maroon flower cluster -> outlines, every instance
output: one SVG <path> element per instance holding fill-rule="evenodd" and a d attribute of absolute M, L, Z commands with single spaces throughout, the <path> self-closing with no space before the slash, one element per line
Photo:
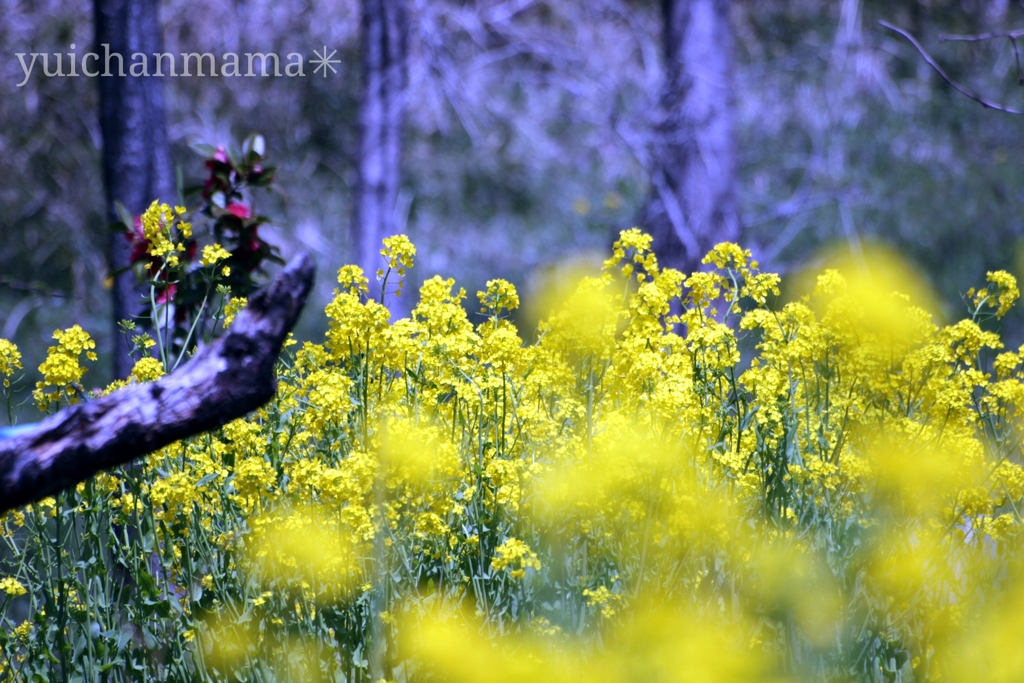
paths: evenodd
<path fill-rule="evenodd" d="M 232 296 L 246 297 L 259 286 L 267 262 L 282 263 L 276 248 L 263 240 L 259 233 L 260 226 L 267 222 L 267 218 L 255 214 L 252 208 L 251 188 L 268 187 L 274 180 L 275 168 L 264 166 L 265 142 L 261 135 L 251 135 L 244 143 L 241 152 L 221 146 L 198 145 L 193 148 L 204 156 L 205 177 L 200 185 L 185 190 L 186 196 L 199 196 L 202 202 L 193 212 L 194 218 L 207 217 L 207 233 L 231 255 L 210 267 L 197 261 L 198 243 L 192 236 L 182 240 L 184 251 L 177 254 L 177 266 L 167 269 L 162 258 L 151 254 L 140 216 L 122 215 L 125 236 L 130 246 L 129 262 L 139 276 L 145 278 L 154 289 L 156 304 L 172 303 L 175 307 L 175 324 L 185 326 L 198 315 L 203 302 L 208 297 L 212 280 L 227 287 Z"/>
<path fill-rule="evenodd" d="M 229 285 L 234 293 L 245 297 L 251 290 L 251 275 L 262 268 L 266 260 L 279 262 L 275 249 L 260 237 L 259 227 L 267 221 L 264 217 L 253 214 L 251 204 L 245 200 L 245 188 L 266 187 L 272 183 L 275 169 L 264 167 L 264 143 L 261 135 L 248 138 L 240 155 L 232 155 L 223 147 L 216 148 L 206 161 L 207 176 L 200 191 L 204 204 L 201 212 L 213 220 L 214 239 L 231 253 L 231 258 L 225 263 L 230 267 Z"/>

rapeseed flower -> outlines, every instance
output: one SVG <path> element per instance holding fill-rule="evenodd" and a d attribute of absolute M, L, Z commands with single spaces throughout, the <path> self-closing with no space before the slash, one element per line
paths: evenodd
<path fill-rule="evenodd" d="M 23 584 L 15 578 L 10 577 L 6 577 L 0 580 L 0 591 L 11 597 L 17 597 L 25 595 L 27 591 Z"/>
<path fill-rule="evenodd" d="M 16 345 L 5 339 L 0 339 L 0 376 L 3 376 L 3 383 L 5 388 L 10 388 L 10 379 L 16 371 L 22 369 L 21 360 L 21 355 Z"/>
<path fill-rule="evenodd" d="M 207 266 L 215 265 L 218 262 L 230 258 L 231 254 L 219 244 L 213 244 L 204 246 L 201 261 L 202 265 Z"/>
<path fill-rule="evenodd" d="M 47 357 L 39 367 L 39 372 L 43 375 L 43 379 L 37 383 L 33 395 L 38 406 L 44 410 L 54 400 L 65 395 L 72 403 L 76 398 L 74 393 L 87 369 L 80 365 L 83 353 L 87 360 L 94 361 L 98 359 L 94 350 L 96 346 L 90 335 L 77 325 L 67 329 L 54 331 L 53 337 L 58 343 L 47 350 Z"/>
<path fill-rule="evenodd" d="M 1024 348 L 1009 351 L 989 325 L 1018 298 L 1016 283 L 1007 273 L 989 273 L 985 290 L 970 293 L 967 319 L 945 325 L 920 277 L 892 255 L 866 250 L 864 264 L 839 261 L 807 280 L 798 297 L 783 300 L 778 275 L 761 272 L 749 251 L 732 244 L 716 245 L 697 274 L 660 267 L 647 234 L 624 231 L 603 268 L 543 299 L 548 308 L 533 342 L 509 318 L 522 302 L 513 284 L 493 279 L 477 297 L 485 319 L 473 322 L 465 308 L 466 292 L 450 277 L 425 278 L 410 316 L 397 320 L 370 292 L 367 276 L 355 265 L 340 268 L 323 339 L 284 352 L 276 399 L 245 418 L 163 449 L 131 471 L 113 471 L 0 521 L 6 539 L 43 538 L 73 510 L 84 521 L 143 528 L 143 540 L 113 538 L 119 556 L 157 564 L 168 595 L 159 627 L 175 634 L 181 666 L 216 677 L 266 676 L 389 680 L 435 676 L 451 680 L 592 680 L 959 680 L 979 671 L 992 680 L 1015 680 L 1022 669 L 1016 657 L 998 657 L 1015 633 L 1024 479 L 1020 442 L 1024 407 Z M 75 390 L 90 341 L 80 330 L 61 333 L 48 377 Z M 381 250 L 390 270 L 404 278 L 416 252 L 406 237 L 395 236 Z M 28 601 L 53 586 L 3 559 L 0 570 L 23 581 Z M 98 584 L 82 583 L 68 609 L 99 604 Z M 36 559 L 46 542 L 12 546 L 15 557 Z M 55 632 L 58 618 L 43 612 L 32 638 Z M 135 380 L 155 379 L 159 362 L 143 358 Z M 226 326 L 246 302 L 228 302 Z M 157 224 L 172 220 L 157 206 Z"/>

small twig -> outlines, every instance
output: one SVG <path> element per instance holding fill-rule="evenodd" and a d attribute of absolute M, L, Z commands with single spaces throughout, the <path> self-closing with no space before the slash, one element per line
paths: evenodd
<path fill-rule="evenodd" d="M 995 32 L 979 34 L 957 35 L 959 34 L 943 34 L 939 36 L 939 40 L 943 42 L 953 41 L 956 42 L 979 42 L 1003 38 L 1014 39 L 1024 37 L 1024 28 L 1007 32 Z"/>
<path fill-rule="evenodd" d="M 1009 40 L 1013 47 L 1014 51 L 1017 74 L 1018 85 L 1024 85 L 1024 73 L 1022 70 L 1019 47 L 1016 38 L 1010 36 Z"/>
<path fill-rule="evenodd" d="M 883 20 L 878 24 L 901 35 L 913 45 L 932 69 L 937 73 L 952 87 L 963 95 L 987 108 L 1013 115 L 1024 115 L 1024 111 L 1017 110 L 986 99 L 953 80 L 927 52 L 913 36 L 906 31 Z"/>
<path fill-rule="evenodd" d="M 6 279 L 8 278 L 0 278 L 0 285 L 16 291 L 27 293 L 59 298 L 68 298 L 67 293 L 49 290 L 40 285 L 33 283 L 29 283 Z"/>
<path fill-rule="evenodd" d="M 994 32 L 970 35 L 944 34 L 939 36 L 940 42 L 954 41 L 957 42 L 980 42 L 1005 38 L 1009 40 L 1014 50 L 1018 81 L 1018 85 L 1024 85 L 1024 71 L 1022 68 L 1019 47 L 1017 41 L 1018 38 L 1024 37 L 1024 29 L 1017 29 L 1019 30 L 1004 32 Z"/>

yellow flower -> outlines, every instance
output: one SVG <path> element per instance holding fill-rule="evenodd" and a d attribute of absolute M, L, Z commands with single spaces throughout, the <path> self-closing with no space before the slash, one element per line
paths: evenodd
<path fill-rule="evenodd" d="M 144 357 L 136 363 L 131 372 L 131 377 L 137 382 L 141 383 L 154 381 L 164 375 L 163 365 L 160 360 L 150 357 Z"/>
<path fill-rule="evenodd" d="M 149 334 L 140 334 L 132 337 L 132 343 L 138 347 L 144 349 L 150 349 L 156 346 L 156 342 Z"/>
<path fill-rule="evenodd" d="M 18 626 L 13 629 L 12 634 L 16 639 L 22 642 L 27 642 L 29 636 L 33 630 L 34 625 L 31 621 L 25 620 Z"/>
<path fill-rule="evenodd" d="M 413 267 L 413 260 L 416 253 L 416 248 L 406 235 L 401 234 L 388 237 L 383 239 L 383 247 L 379 252 L 387 261 L 389 268 L 396 270 L 400 276 L 404 276 L 406 269 Z"/>
<path fill-rule="evenodd" d="M 623 601 L 624 596 L 617 593 L 613 593 L 607 586 L 600 586 L 596 590 L 584 589 L 583 595 L 589 605 L 596 606 L 600 609 L 602 616 L 606 619 L 610 619 L 614 617 L 617 611 L 617 605 Z"/>
<path fill-rule="evenodd" d="M 481 313 L 498 315 L 503 311 L 512 311 L 519 308 L 520 302 L 515 286 L 504 280 L 499 279 L 488 281 L 486 292 L 478 292 L 477 296 L 481 304 Z"/>
<path fill-rule="evenodd" d="M 247 298 L 243 297 L 233 297 L 226 304 L 224 312 L 224 320 L 223 324 L 224 328 L 229 328 L 233 321 L 239 312 L 244 309 L 247 304 Z"/>
<path fill-rule="evenodd" d="M 16 579 L 11 577 L 0 579 L 0 592 L 6 593 L 9 597 L 18 597 L 26 594 L 26 588 Z"/>
<path fill-rule="evenodd" d="M 734 243 L 719 243 L 702 260 L 702 264 L 714 264 L 718 269 L 734 268 L 738 270 L 747 268 L 751 258 L 751 251 L 743 249 Z"/>
<path fill-rule="evenodd" d="M 141 221 L 144 235 L 148 242 L 147 253 L 152 256 L 163 257 L 171 255 L 178 249 L 173 240 L 173 229 L 174 217 L 169 206 L 154 200 L 141 217 Z M 170 256 L 170 260 L 176 257 Z"/>
<path fill-rule="evenodd" d="M 604 262 L 603 269 L 610 274 L 621 262 L 620 272 L 623 277 L 630 278 L 634 272 L 635 266 L 641 266 L 645 272 L 638 275 L 639 282 L 645 279 L 647 275 L 656 275 L 658 271 L 657 259 L 652 249 L 653 237 L 635 227 L 621 232 L 618 240 L 614 243 L 611 257 Z"/>
<path fill-rule="evenodd" d="M 472 323 L 454 279 L 429 277 L 410 316 L 393 323 L 388 308 L 367 298 L 368 280 L 356 266 L 340 268 L 324 339 L 283 355 L 275 400 L 214 432 L 167 447 L 140 464 L 137 489 L 114 470 L 74 489 L 82 510 L 105 512 L 120 525 L 129 514 L 151 513 L 171 578 L 186 590 L 202 588 L 227 637 L 240 613 L 250 624 L 238 629 L 240 662 L 269 655 L 318 618 L 326 668 L 367 644 L 366 619 L 332 621 L 336 600 L 373 606 L 386 635 L 416 639 L 422 661 L 393 661 L 400 670 L 474 681 L 484 669 L 503 680 L 643 680 L 691 673 L 706 680 L 775 681 L 795 645 L 811 679 L 848 676 L 847 651 L 892 675 L 905 660 L 919 677 L 1021 679 L 1024 658 L 1006 657 L 1020 631 L 1024 591 L 1018 591 L 1024 472 L 1019 447 L 1024 405 L 1024 348 L 997 354 L 1004 342 L 984 325 L 984 317 L 1004 313 L 1019 294 L 1010 275 L 990 272 L 986 290 L 973 293 L 970 319 L 942 326 L 928 313 L 909 269 L 893 280 L 843 267 L 807 280 L 806 295 L 776 307 L 780 277 L 759 271 L 749 252 L 733 244 L 718 245 L 704 260 L 713 270 L 687 274 L 657 265 L 650 236 L 635 229 L 622 232 L 604 271 L 567 289 L 530 343 L 504 314 L 520 304 L 514 285 L 491 279 L 478 297 L 488 321 Z M 63 510 L 53 498 L 0 517 L 0 532 L 18 540 L 50 529 Z M 60 334 L 47 378 L 74 383 L 91 340 L 72 330 Z M 383 256 L 398 273 L 412 264 L 413 245 L 398 235 L 385 241 Z M 482 624 L 467 614 L 433 626 L 428 616 L 459 603 L 477 606 Z M 185 619 L 176 630 L 206 647 L 217 631 Z M 159 362 L 144 358 L 133 373 L 138 381 L 158 376 Z M 194 565 L 196 548 L 220 552 L 217 563 Z M 0 344 L 0 367 L 16 370 L 13 347 Z M 246 301 L 236 298 L 225 305 L 229 322 Z M 853 594 L 835 583 L 843 575 L 857 579 Z M 39 634 L 53 633 L 53 625 L 32 614 Z M 499 632 L 541 635 L 502 642 Z M 0 582 L 0 594 L 20 590 L 11 578 Z M 945 651 L 963 666 L 953 677 Z M 0 570 L 22 577 L 25 563 Z"/>
<path fill-rule="evenodd" d="M 384 238 L 380 253 L 386 260 L 390 270 L 395 270 L 400 278 L 395 296 L 401 296 L 404 285 L 404 277 L 407 269 L 412 267 L 416 249 L 407 236 L 402 234 Z M 377 277 L 382 279 L 385 275 L 382 269 L 377 271 Z"/>
<path fill-rule="evenodd" d="M 272 591 L 266 591 L 256 598 L 252 599 L 252 603 L 254 607 L 259 607 L 266 603 L 274 594 Z"/>
<path fill-rule="evenodd" d="M 998 307 L 995 314 L 997 318 L 1001 318 L 1012 306 L 1018 299 L 1020 294 L 1015 277 L 1005 271 L 997 271 L 993 272 L 988 272 L 986 277 L 987 281 L 994 284 L 998 289 L 997 300 Z"/>
<path fill-rule="evenodd" d="M 232 255 L 218 243 L 212 245 L 208 245 L 203 248 L 201 262 L 203 266 L 210 266 L 228 258 Z"/>
<path fill-rule="evenodd" d="M 16 345 L 8 340 L 0 338 L 0 376 L 3 376 L 3 383 L 5 388 L 10 387 L 10 377 L 18 370 L 22 368 L 21 359 L 21 355 Z"/>
<path fill-rule="evenodd" d="M 348 293 L 355 294 L 368 292 L 368 280 L 360 267 L 352 265 L 348 265 L 343 267 L 339 270 L 337 278 L 339 283 L 346 289 Z"/>
<path fill-rule="evenodd" d="M 779 296 L 780 293 L 779 286 L 781 279 L 776 273 L 760 273 L 747 278 L 741 293 L 744 296 L 750 296 L 759 306 L 764 306 L 769 295 Z"/>
<path fill-rule="evenodd" d="M 541 568 L 541 564 L 536 554 L 523 541 L 513 538 L 509 538 L 495 549 L 495 554 L 491 564 L 492 569 L 497 572 L 512 569 L 509 573 L 512 578 L 524 578 L 526 568 L 531 568 L 538 572 Z"/>
<path fill-rule="evenodd" d="M 62 331 L 54 331 L 53 338 L 57 340 L 58 344 L 49 348 L 47 357 L 39 367 L 39 371 L 43 376 L 43 380 L 38 382 L 33 395 L 40 409 L 45 409 L 54 398 L 79 382 L 86 371 L 80 364 L 80 357 L 83 353 L 88 360 L 94 361 L 98 358 L 93 350 L 96 346 L 90 335 L 77 325 Z M 49 391 L 50 387 L 56 391 Z"/>

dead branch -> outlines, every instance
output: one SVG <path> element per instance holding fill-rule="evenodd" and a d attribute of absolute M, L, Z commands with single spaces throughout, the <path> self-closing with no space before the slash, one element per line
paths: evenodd
<path fill-rule="evenodd" d="M 251 297 L 247 308 L 240 312 L 226 335 L 198 351 L 190 363 L 156 382 L 129 386 L 101 398 L 66 408 L 18 436 L 0 442 L 0 513 L 55 494 L 103 470 L 122 465 L 176 441 L 222 425 L 253 410 L 268 401 L 276 392 L 275 365 L 285 337 L 297 321 L 316 274 L 312 258 L 304 253 L 292 260 L 268 287 Z"/>
<path fill-rule="evenodd" d="M 18 281 L 5 278 L 0 278 L 0 286 L 6 287 L 12 290 L 23 293 L 58 298 L 68 298 L 68 294 L 58 291 L 50 290 L 39 284 Z"/>
<path fill-rule="evenodd" d="M 1022 64 L 1019 46 L 1017 42 L 1019 38 L 1024 37 L 1024 30 L 1018 28 L 1018 30 L 1002 32 L 994 32 L 979 34 L 943 34 L 939 36 L 940 42 L 980 42 L 1006 38 L 1010 43 L 1014 52 L 1018 81 L 1018 85 L 1024 85 L 1024 69 L 1022 69 Z"/>
<path fill-rule="evenodd" d="M 1017 29 L 1017 30 L 1002 32 L 994 32 L 978 34 L 943 34 L 939 36 L 939 40 L 943 42 L 950 42 L 954 41 L 963 42 L 978 42 L 1004 38 L 1013 39 L 1024 37 L 1024 29 Z"/>
<path fill-rule="evenodd" d="M 913 45 L 932 69 L 952 87 L 963 95 L 987 108 L 1013 115 L 1024 115 L 1024 111 L 1013 109 L 1001 104 L 988 100 L 952 79 L 910 33 L 883 20 L 878 24 L 899 34 Z"/>

